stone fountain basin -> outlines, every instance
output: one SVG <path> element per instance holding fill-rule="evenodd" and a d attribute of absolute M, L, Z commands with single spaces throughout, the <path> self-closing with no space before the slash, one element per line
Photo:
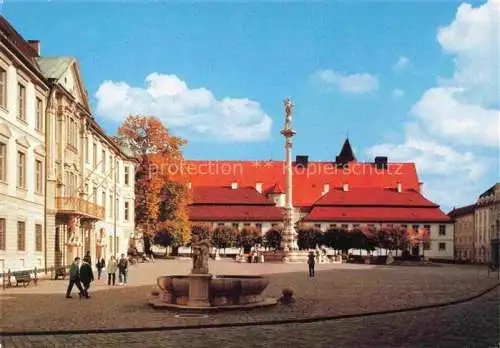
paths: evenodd
<path fill-rule="evenodd" d="M 263 291 L 266 289 L 270 282 L 269 278 L 263 276 L 245 275 L 219 275 L 217 276 L 212 276 L 209 283 L 209 291 L 210 305 L 217 308 L 224 307 L 233 307 L 238 308 L 245 307 L 249 307 L 267 302 L 262 296 Z M 162 276 L 157 279 L 157 285 L 162 290 L 160 294 L 160 300 L 166 303 L 179 306 L 186 306 L 189 299 L 189 275 L 171 275 L 167 276 Z"/>

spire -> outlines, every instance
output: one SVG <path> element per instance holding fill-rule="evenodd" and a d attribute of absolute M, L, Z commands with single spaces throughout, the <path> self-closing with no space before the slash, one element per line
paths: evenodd
<path fill-rule="evenodd" d="M 346 139 L 338 156 L 336 162 L 339 163 L 345 163 L 356 160 L 348 138 L 346 136 Z"/>

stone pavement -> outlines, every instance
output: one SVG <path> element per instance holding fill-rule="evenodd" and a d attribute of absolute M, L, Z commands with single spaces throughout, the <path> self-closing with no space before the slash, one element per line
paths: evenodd
<path fill-rule="evenodd" d="M 369 267 L 362 265 L 320 265 L 316 279 L 308 278 L 305 264 L 242 264 L 226 261 L 218 261 L 211 265 L 211 270 L 218 274 L 268 274 L 272 282 L 265 292 L 265 296 L 278 297 L 284 287 L 290 287 L 295 291 L 297 300 L 293 305 L 246 311 L 213 313 L 207 318 L 177 318 L 174 312 L 157 311 L 147 305 L 147 299 L 153 287 L 154 279 L 160 274 L 184 274 L 189 271 L 190 262 L 173 260 L 135 266 L 130 271 L 131 285 L 126 287 L 113 287 L 108 291 L 95 291 L 90 300 L 64 299 L 65 282 L 43 281 L 38 288 L 5 290 L 1 292 L 0 299 L 2 326 L 3 331 L 60 330 L 177 326 L 241 322 L 252 323 L 261 321 L 309 318 L 315 316 L 352 314 L 440 303 L 470 296 L 496 283 L 496 278 L 485 278 L 486 274 L 469 267 Z M 102 280 L 96 289 L 107 289 Z M 37 294 L 29 293 L 35 290 L 41 292 Z"/>
<path fill-rule="evenodd" d="M 419 311 L 312 323 L 228 328 L 127 333 L 51 336 L 4 337 L 2 347 L 12 348 L 67 347 L 132 347 L 146 348 L 150 347 L 203 348 L 209 347 L 242 348 L 250 347 L 255 348 L 291 347 L 298 348 L 350 348 L 354 347 L 415 348 L 423 347 L 458 348 L 489 348 L 500 347 L 500 290 L 498 288 L 492 292 L 473 301 L 456 305 Z"/>

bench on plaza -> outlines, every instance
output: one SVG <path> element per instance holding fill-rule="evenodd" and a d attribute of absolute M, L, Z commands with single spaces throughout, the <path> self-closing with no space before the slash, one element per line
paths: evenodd
<path fill-rule="evenodd" d="M 68 273 L 67 271 L 67 267 L 56 267 L 55 269 L 54 280 L 56 280 L 60 278 L 63 280 L 65 279 Z"/>
<path fill-rule="evenodd" d="M 36 269 L 33 275 L 30 271 L 23 270 L 25 271 L 18 271 L 13 273 L 12 275 L 15 280 L 16 284 L 16 288 L 17 287 L 22 284 L 25 287 L 29 286 L 32 282 L 36 287 L 38 280 Z"/>

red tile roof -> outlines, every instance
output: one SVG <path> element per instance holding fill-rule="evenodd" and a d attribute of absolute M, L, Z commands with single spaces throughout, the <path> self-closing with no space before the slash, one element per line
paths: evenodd
<path fill-rule="evenodd" d="M 359 221 L 368 222 L 451 222 L 451 219 L 438 208 L 430 207 L 342 207 L 338 206 L 324 207 L 313 207 L 311 213 L 303 221 L 310 222 L 342 221 L 349 222 L 357 222 Z"/>
<path fill-rule="evenodd" d="M 254 187 L 241 187 L 234 189 L 230 187 L 193 187 L 192 192 L 192 204 L 211 204 L 215 205 L 219 204 L 228 205 L 236 205 L 240 204 L 247 205 L 269 205 L 274 206 L 275 204 L 257 191 Z"/>
<path fill-rule="evenodd" d="M 263 195 L 256 191 L 255 187 L 240 187 L 233 189 L 230 187 L 192 187 L 192 202 L 188 207 L 188 213 L 191 221 L 283 221 L 283 211 Z"/>
<path fill-rule="evenodd" d="M 312 205 L 321 195 L 324 184 L 328 184 L 332 187 L 339 187 L 346 182 L 352 187 L 363 187 L 396 188 L 397 183 L 401 183 L 404 190 L 412 189 L 418 192 L 420 188 L 415 166 L 413 163 L 389 163 L 387 170 L 377 169 L 373 163 L 352 162 L 347 169 L 337 168 L 333 162 L 309 162 L 307 169 L 299 166 L 293 166 L 293 204 L 297 207 Z M 191 182 L 192 187 L 207 186 L 218 187 L 229 186 L 233 182 L 237 182 L 240 187 L 255 187 L 256 183 L 262 183 L 264 187 L 270 187 L 277 183 L 281 188 L 285 186 L 285 169 L 283 161 L 185 161 L 181 168 L 169 168 L 169 174 L 173 180 L 179 179 L 184 176 L 186 181 Z"/>
<path fill-rule="evenodd" d="M 340 188 L 334 188 L 314 203 L 314 206 L 402 206 L 439 207 L 436 204 L 426 199 L 418 192 L 411 190 L 404 190 L 398 193 L 396 189 L 386 189 L 374 187 L 368 188 L 352 187 L 348 191 L 344 191 Z"/>
<path fill-rule="evenodd" d="M 258 222 L 267 221 L 283 221 L 283 210 L 275 206 L 263 205 L 190 205 L 188 208 L 188 213 L 191 221 L 254 221 Z"/>
<path fill-rule="evenodd" d="M 285 193 L 281 187 L 278 183 L 275 183 L 275 184 L 264 191 L 264 194 L 268 195 L 269 194 L 280 194 Z"/>

